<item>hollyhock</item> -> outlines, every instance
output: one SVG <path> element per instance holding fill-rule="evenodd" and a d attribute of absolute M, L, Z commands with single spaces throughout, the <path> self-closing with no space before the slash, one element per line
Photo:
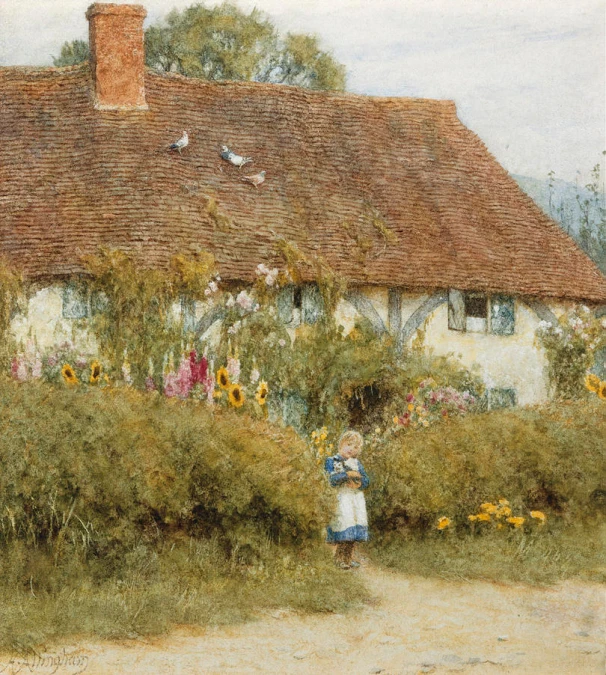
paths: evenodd
<path fill-rule="evenodd" d="M 179 367 L 177 375 L 177 395 L 181 398 L 186 398 L 188 397 L 193 386 L 191 364 L 190 359 L 183 355 Z"/>

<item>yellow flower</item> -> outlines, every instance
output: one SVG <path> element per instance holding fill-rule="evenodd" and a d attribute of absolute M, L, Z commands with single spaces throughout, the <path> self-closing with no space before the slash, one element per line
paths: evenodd
<path fill-rule="evenodd" d="M 311 434 L 311 438 L 314 439 L 316 439 L 318 435 L 317 431 L 313 431 Z"/>
<path fill-rule="evenodd" d="M 531 511 L 530 513 L 531 517 L 538 520 L 543 524 L 546 520 L 546 516 L 543 512 L 539 511 Z"/>
<path fill-rule="evenodd" d="M 421 414 L 423 412 L 423 408 L 421 406 L 417 406 L 416 408 L 416 412 L 419 414 Z"/>
<path fill-rule="evenodd" d="M 424 427 L 429 427 L 429 421 L 427 420 L 423 420 L 422 423 Z"/>
<path fill-rule="evenodd" d="M 491 516 L 487 513 L 479 513 L 481 514 L 477 514 L 477 519 L 478 521 L 487 522 L 491 521 Z"/>
<path fill-rule="evenodd" d="M 414 410 L 414 406 L 411 402 L 410 404 L 408 404 L 407 408 L 409 412 L 412 412 Z"/>
<path fill-rule="evenodd" d="M 585 378 L 585 385 L 588 390 L 594 393 L 598 393 L 600 385 L 600 379 L 594 374 L 588 373 Z"/>
<path fill-rule="evenodd" d="M 399 421 L 399 418 L 396 416 L 394 416 L 393 419 L 393 423 L 394 425 L 398 425 Z"/>
<path fill-rule="evenodd" d="M 268 386 L 265 381 L 261 381 L 258 386 L 255 396 L 257 403 L 262 406 L 265 405 L 267 396 L 269 392 Z"/>
<path fill-rule="evenodd" d="M 505 517 L 507 516 L 511 516 L 512 512 L 510 507 L 506 506 L 500 506 L 496 513 L 496 517 L 499 518 Z"/>
<path fill-rule="evenodd" d="M 485 503 L 481 504 L 480 509 L 484 512 L 488 514 L 493 514 L 497 511 L 497 507 L 495 504 L 489 503 Z"/>
<path fill-rule="evenodd" d="M 326 440 L 327 436 L 327 434 L 326 432 L 322 432 L 320 435 L 320 440 L 322 441 Z"/>
<path fill-rule="evenodd" d="M 96 384 L 99 380 L 101 375 L 102 367 L 99 362 L 95 360 L 91 365 L 91 371 L 90 380 L 89 380 L 91 384 Z"/>
<path fill-rule="evenodd" d="M 504 528 L 504 525 L 502 523 L 498 523 L 497 525 L 497 529 L 499 530 Z"/>
<path fill-rule="evenodd" d="M 478 516 L 476 515 L 469 515 L 468 518 L 469 521 L 474 522 L 478 519 Z"/>
<path fill-rule="evenodd" d="M 64 364 L 62 368 L 61 373 L 63 377 L 66 384 L 73 385 L 78 383 L 78 379 L 72 367 L 68 364 Z"/>
<path fill-rule="evenodd" d="M 438 530 L 442 530 L 449 526 L 451 524 L 451 520 L 448 518 L 443 516 L 439 518 L 438 522 L 437 527 Z"/>
<path fill-rule="evenodd" d="M 601 381 L 599 385 L 598 394 L 599 398 L 603 400 L 606 400 L 606 381 Z"/>
<path fill-rule="evenodd" d="M 510 502 L 506 499 L 503 498 L 498 500 L 498 503 L 503 506 L 509 506 L 510 504 Z"/>
<path fill-rule="evenodd" d="M 230 381 L 229 374 L 226 368 L 224 366 L 218 370 L 217 375 L 217 382 L 222 389 L 226 390 L 230 389 L 231 384 Z"/>
<path fill-rule="evenodd" d="M 245 397 L 241 385 L 237 384 L 232 384 L 229 388 L 229 395 L 228 393 L 229 400 L 232 406 L 237 407 L 241 407 L 245 401 Z"/>
<path fill-rule="evenodd" d="M 515 528 L 520 528 L 523 524 L 525 522 L 525 518 L 523 517 L 508 517 L 507 521 L 515 526 Z"/>
<path fill-rule="evenodd" d="M 221 399 L 223 396 L 223 391 L 219 390 L 215 390 L 213 393 L 213 398 L 217 399 Z"/>
<path fill-rule="evenodd" d="M 381 429 L 378 427 L 376 427 L 375 430 L 375 434 L 378 435 L 381 433 Z"/>

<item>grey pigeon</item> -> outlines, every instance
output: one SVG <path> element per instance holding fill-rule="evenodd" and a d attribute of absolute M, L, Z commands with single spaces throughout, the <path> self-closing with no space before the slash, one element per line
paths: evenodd
<path fill-rule="evenodd" d="M 188 135 L 187 131 L 183 131 L 183 134 L 181 138 L 168 147 L 172 150 L 176 150 L 180 153 L 183 148 L 187 147 L 189 142 Z"/>
<path fill-rule="evenodd" d="M 231 164 L 240 168 L 246 164 L 253 162 L 252 158 L 248 157 L 244 157 L 237 154 L 231 151 L 227 146 L 223 145 L 221 155 L 222 159 L 230 162 Z"/>
<path fill-rule="evenodd" d="M 248 176 L 242 176 L 242 180 L 250 183 L 255 186 L 255 189 L 265 181 L 266 170 L 265 172 L 264 170 L 259 173 L 254 175 Z"/>

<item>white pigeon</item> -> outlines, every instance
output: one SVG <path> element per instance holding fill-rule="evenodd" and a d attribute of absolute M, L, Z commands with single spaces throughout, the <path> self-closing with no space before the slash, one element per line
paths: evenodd
<path fill-rule="evenodd" d="M 168 147 L 172 150 L 177 150 L 180 154 L 182 149 L 188 146 L 189 140 L 187 131 L 183 131 L 183 134 L 181 138 Z"/>
<path fill-rule="evenodd" d="M 242 180 L 250 183 L 258 189 L 258 186 L 262 184 L 265 180 L 266 171 L 263 170 L 259 173 L 254 175 L 248 176 L 242 176 Z"/>
<path fill-rule="evenodd" d="M 231 164 L 240 168 L 246 164 L 253 162 L 252 158 L 248 157 L 244 157 L 237 154 L 231 151 L 227 146 L 223 145 L 221 155 L 222 159 L 230 162 Z"/>

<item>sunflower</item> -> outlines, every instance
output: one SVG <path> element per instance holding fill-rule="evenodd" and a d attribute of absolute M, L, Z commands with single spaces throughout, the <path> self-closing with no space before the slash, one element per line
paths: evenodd
<path fill-rule="evenodd" d="M 265 405 L 267 396 L 269 392 L 268 386 L 265 381 L 261 381 L 257 389 L 255 396 L 257 403 L 262 406 Z M 316 435 L 316 442 L 320 441 L 325 439 L 325 436 L 323 439 L 321 435 Z"/>
<path fill-rule="evenodd" d="M 237 407 L 241 407 L 245 401 L 245 397 L 241 385 L 237 384 L 232 384 L 229 388 L 229 395 L 228 393 L 229 400 L 232 406 Z"/>
<path fill-rule="evenodd" d="M 439 518 L 437 526 L 438 531 L 439 530 L 443 530 L 448 527 L 451 523 L 451 521 L 448 517 L 444 517 L 444 516 Z"/>
<path fill-rule="evenodd" d="M 515 528 L 520 528 L 525 521 L 525 517 L 511 517 L 506 519 L 509 523 L 513 524 Z"/>
<path fill-rule="evenodd" d="M 72 367 L 68 364 L 64 364 L 62 368 L 61 373 L 63 377 L 66 384 L 72 385 L 78 383 L 78 379 L 75 372 Z"/>
<path fill-rule="evenodd" d="M 97 384 L 99 380 L 101 375 L 102 367 L 99 362 L 95 360 L 91 365 L 91 374 L 89 380 L 91 384 Z"/>
<path fill-rule="evenodd" d="M 585 378 L 585 385 L 588 390 L 594 393 L 598 393 L 600 386 L 600 380 L 598 376 L 592 373 L 588 373 Z"/>
<path fill-rule="evenodd" d="M 606 400 L 606 381 L 601 381 L 599 385 L 598 392 L 597 392 L 600 399 L 605 400 Z"/>
<path fill-rule="evenodd" d="M 217 382 L 222 389 L 226 390 L 230 389 L 231 384 L 229 374 L 226 368 L 223 367 L 218 370 L 217 375 Z"/>

